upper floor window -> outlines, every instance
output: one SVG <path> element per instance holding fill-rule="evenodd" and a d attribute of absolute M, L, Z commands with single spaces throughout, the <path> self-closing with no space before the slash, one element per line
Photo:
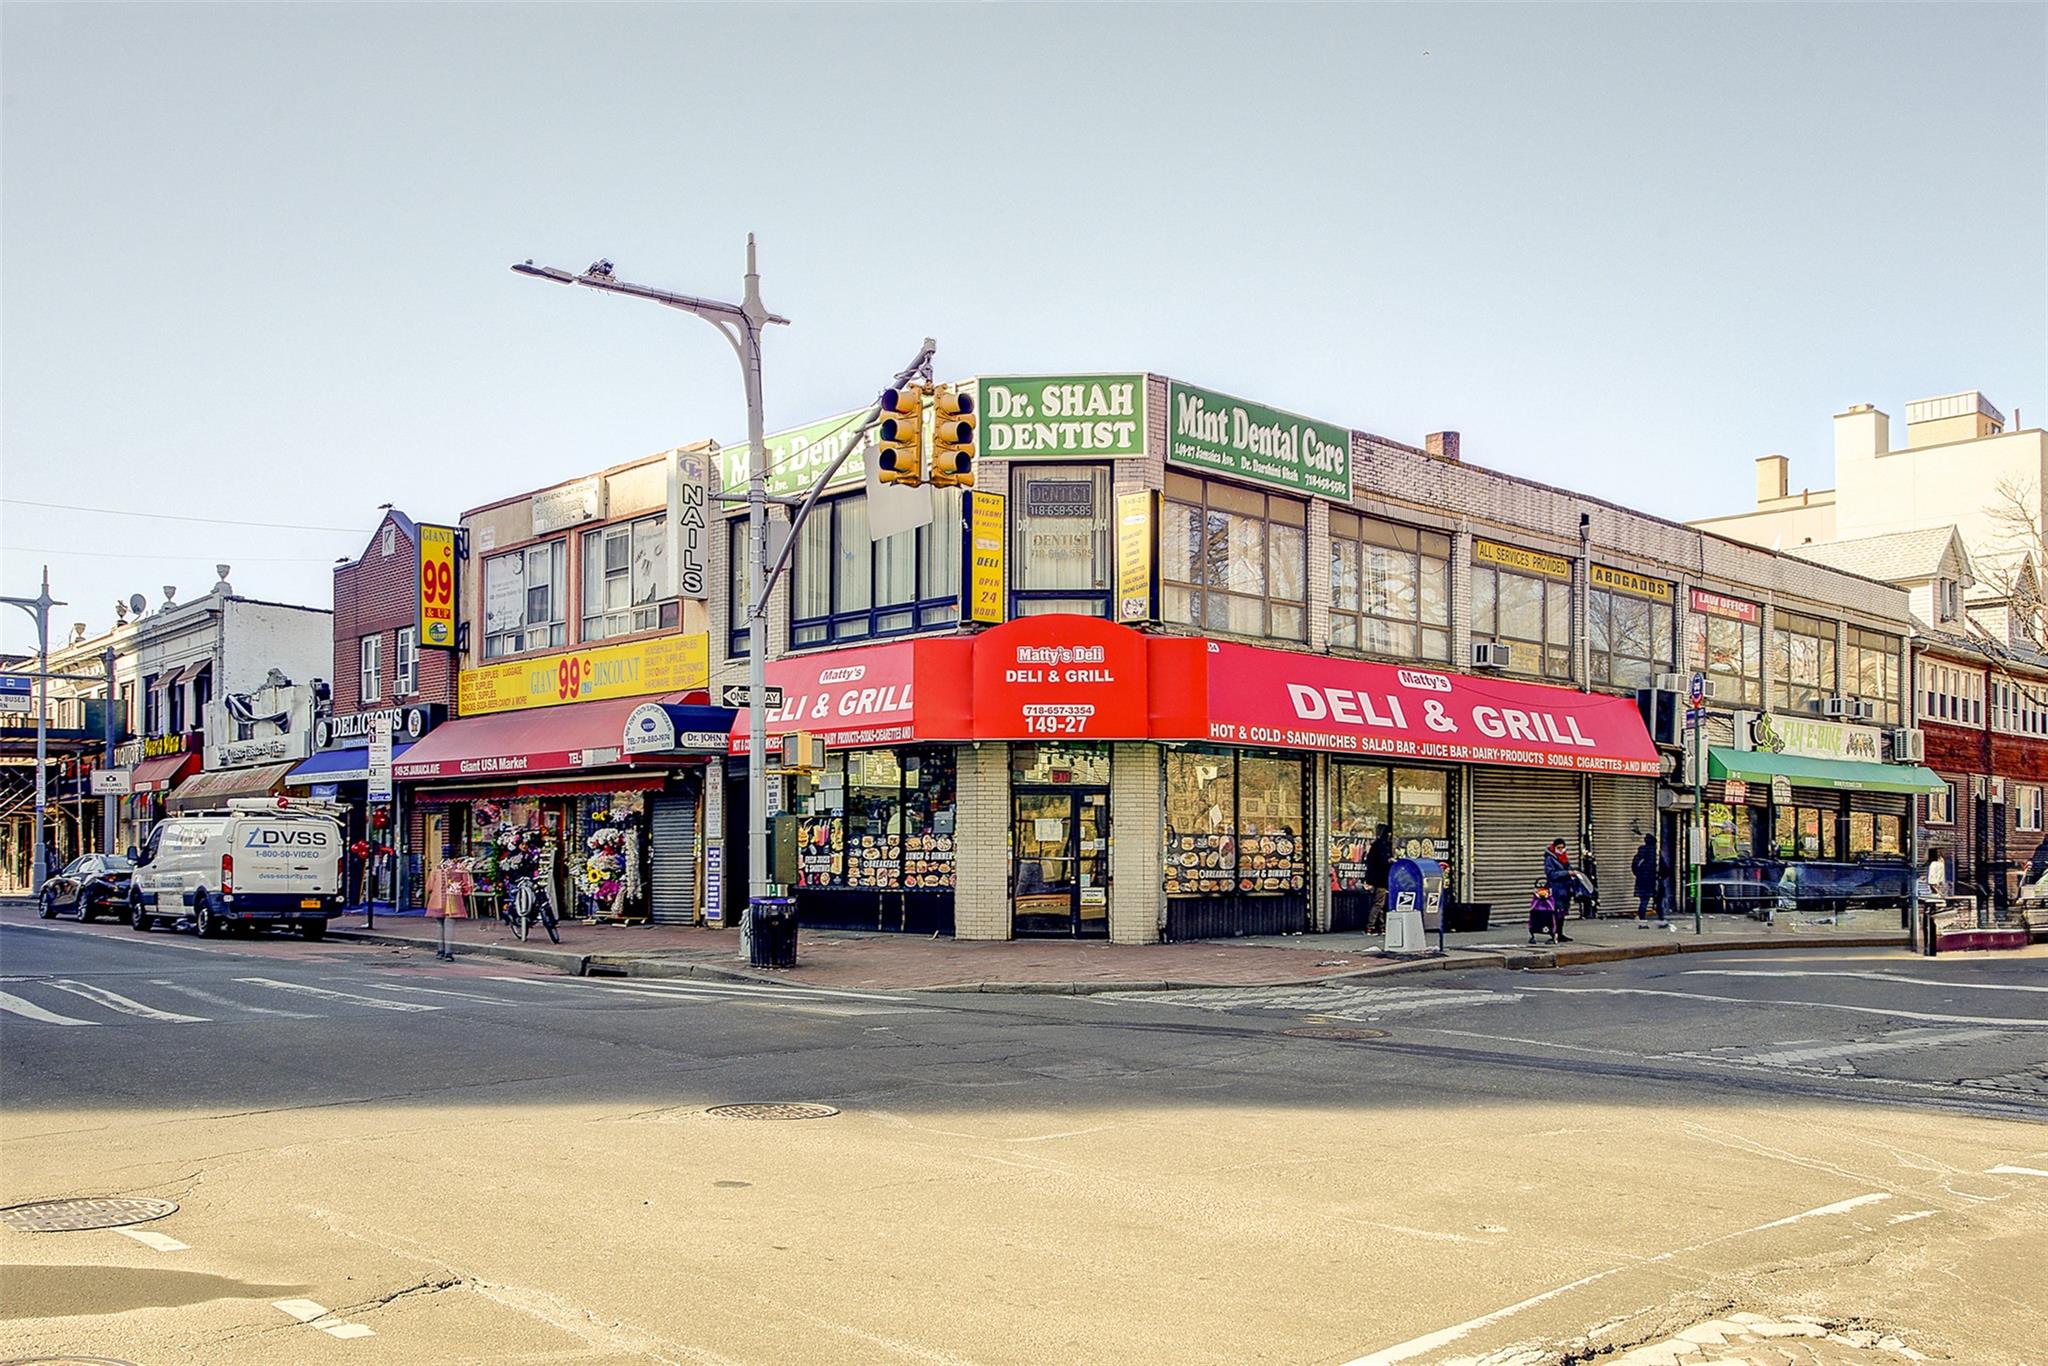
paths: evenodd
<path fill-rule="evenodd" d="M 750 629 L 748 620 L 751 549 L 748 519 L 741 517 L 729 519 L 726 523 L 728 547 L 727 561 L 729 578 L 728 655 L 734 658 L 745 657 L 749 650 Z"/>
<path fill-rule="evenodd" d="M 165 691 L 161 675 L 150 675 L 143 679 L 143 704 L 142 733 L 146 736 L 159 736 L 167 733 L 165 726 Z"/>
<path fill-rule="evenodd" d="M 2043 788 L 2037 785 L 2014 785 L 2016 828 L 2023 832 L 2040 832 L 2043 828 Z"/>
<path fill-rule="evenodd" d="M 415 627 L 405 627 L 397 630 L 395 638 L 394 665 L 394 695 L 405 696 L 418 692 L 418 652 Z"/>
<path fill-rule="evenodd" d="M 791 644 L 797 648 L 953 625 L 959 617 L 962 498 L 959 488 L 932 489 L 934 512 L 932 523 L 875 541 L 869 536 L 866 497 L 856 494 L 819 502 L 797 534 L 791 589 Z"/>
<path fill-rule="evenodd" d="M 1941 790 L 1925 794 L 1923 822 L 1930 825 L 1953 825 L 1956 799 L 1956 785 L 1951 782 L 1944 782 Z"/>
<path fill-rule="evenodd" d="M 1331 594 L 1330 645 L 1403 658 L 1448 661 L 1450 648 L 1448 592 L 1450 541 L 1444 534 L 1388 523 L 1333 507 L 1330 514 Z"/>
<path fill-rule="evenodd" d="M 359 702 L 372 702 L 381 700 L 381 636 L 371 635 L 360 638 L 360 679 Z"/>
<path fill-rule="evenodd" d="M 2048 736 L 2048 680 L 1998 680 L 1991 685 L 1992 700 L 1991 717 L 1993 728 L 2006 733 L 2034 736 Z"/>
<path fill-rule="evenodd" d="M 1943 622 L 1955 620 L 1960 612 L 1959 581 L 1949 578 L 1941 578 L 1938 584 L 1938 606 L 1939 620 Z"/>
<path fill-rule="evenodd" d="M 1985 676 L 1980 672 L 1924 658 L 1918 664 L 1921 675 L 1918 697 L 1919 714 L 1922 718 L 1965 725 L 1981 725 L 1984 721 Z"/>
<path fill-rule="evenodd" d="M 1819 710 L 1818 704 L 1836 695 L 1838 688 L 1836 626 L 1831 622 L 1781 610 L 1775 613 L 1772 634 L 1772 705 L 1777 712 L 1812 713 Z"/>
<path fill-rule="evenodd" d="M 591 531 L 583 536 L 581 640 L 585 642 L 675 626 L 680 618 L 667 556 L 666 514 L 659 514 Z"/>
<path fill-rule="evenodd" d="M 1108 613 L 1115 568 L 1110 470 L 1108 466 L 1043 464 L 1020 461 L 1012 464 L 1008 504 L 1012 614 L 1018 616 L 1060 612 L 1102 616 Z"/>
<path fill-rule="evenodd" d="M 1902 720 L 1901 639 L 1897 637 L 1851 625 L 1847 631 L 1843 663 L 1844 691 L 1874 704 L 1874 722 L 1881 725 L 1898 726 Z"/>
<path fill-rule="evenodd" d="M 1595 565 L 1588 597 L 1589 664 L 1593 683 L 1625 688 L 1649 687 L 1657 674 L 1673 671 L 1675 650 L 1675 614 L 1670 583 Z"/>
<path fill-rule="evenodd" d="M 1490 641 L 1508 647 L 1510 671 L 1554 678 L 1571 677 L 1572 588 L 1570 562 L 1562 557 L 1504 546 L 1482 540 L 1474 543 L 1472 574 L 1472 632 L 1475 642 Z"/>
<path fill-rule="evenodd" d="M 1695 639 L 1703 666 L 1712 684 L 1714 700 L 1723 706 L 1757 708 L 1762 705 L 1762 653 L 1761 610 L 1758 604 L 1694 588 L 1690 599 L 1696 622 Z"/>
<path fill-rule="evenodd" d="M 387 557 L 395 553 L 396 543 L 396 528 L 387 524 L 382 531 L 380 541 L 380 555 Z"/>
<path fill-rule="evenodd" d="M 1296 640 L 1307 639 L 1307 505 L 1299 500 L 1169 471 L 1166 478 L 1161 545 L 1162 618 L 1226 633 Z"/>
<path fill-rule="evenodd" d="M 497 658 L 567 644 L 566 609 L 566 545 L 557 540 L 486 558 L 484 565 L 484 658 Z"/>

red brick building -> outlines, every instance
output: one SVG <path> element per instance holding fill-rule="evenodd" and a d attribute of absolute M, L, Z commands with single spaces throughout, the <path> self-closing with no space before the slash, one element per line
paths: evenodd
<path fill-rule="evenodd" d="M 389 509 L 358 558 L 338 564 L 333 571 L 333 651 L 331 700 L 315 727 L 315 753 L 288 780 L 299 790 L 341 801 L 348 809 L 349 840 L 391 845 L 391 831 L 375 829 L 367 794 L 368 746 L 376 718 L 389 716 L 397 753 L 454 714 L 457 656 L 455 650 L 419 648 L 419 531 L 405 513 Z M 416 867 L 421 831 L 416 814 L 408 813 L 405 849 L 409 866 Z M 381 900 L 393 892 L 390 859 L 376 866 L 376 894 Z M 359 889 L 359 870 L 351 859 L 351 891 Z M 417 878 L 410 880 L 408 901 L 418 898 Z"/>
<path fill-rule="evenodd" d="M 1916 709 L 1924 740 L 1926 765 L 1949 783 L 1949 794 L 1921 798 L 1923 850 L 1947 852 L 1955 890 L 1996 906 L 2009 904 L 2044 838 L 2044 794 L 2048 794 L 2048 661 L 1965 637 L 1924 629 L 1916 645 Z"/>

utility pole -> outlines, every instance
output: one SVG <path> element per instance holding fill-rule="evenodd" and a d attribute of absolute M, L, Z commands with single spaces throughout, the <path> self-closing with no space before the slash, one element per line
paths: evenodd
<path fill-rule="evenodd" d="M 612 262 L 600 259 L 579 276 L 559 268 L 535 266 L 530 260 L 512 267 L 515 272 L 548 280 L 647 299 L 695 315 L 712 324 L 733 348 L 741 366 L 747 407 L 750 464 L 747 497 L 751 554 L 748 578 L 749 702 L 748 732 L 749 820 L 748 859 L 749 913 L 742 918 L 742 954 L 751 949 L 752 903 L 769 895 L 766 772 L 766 567 L 768 544 L 765 431 L 762 385 L 761 332 L 768 323 L 787 325 L 789 319 L 767 312 L 760 297 L 755 238 L 748 234 L 742 302 L 738 304 L 690 296 L 614 280 Z"/>
<path fill-rule="evenodd" d="M 103 711 L 102 739 L 103 743 L 102 764 L 110 771 L 113 767 L 117 726 L 115 709 L 117 705 L 116 654 L 110 645 L 102 654 L 106 677 L 106 699 Z M 103 791 L 100 795 L 102 820 L 102 852 L 110 855 L 122 852 L 116 846 L 117 831 L 118 795 Z"/>
<path fill-rule="evenodd" d="M 46 835 L 48 680 L 48 623 L 50 607 L 67 604 L 50 598 L 48 572 L 44 565 L 39 596 L 33 599 L 0 595 L 0 601 L 16 606 L 29 614 L 36 623 L 38 650 L 36 773 L 34 801 L 34 836 L 31 879 L 33 890 L 39 893 L 49 874 L 45 855 Z"/>

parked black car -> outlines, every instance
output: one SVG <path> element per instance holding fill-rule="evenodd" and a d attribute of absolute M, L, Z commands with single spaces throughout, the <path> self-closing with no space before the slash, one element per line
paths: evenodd
<path fill-rule="evenodd" d="M 75 859 L 44 883 L 37 900 L 41 918 L 53 918 L 61 911 L 74 911 L 81 921 L 89 921 L 102 912 L 119 915 L 125 910 L 133 864 L 121 855 L 90 854 Z"/>

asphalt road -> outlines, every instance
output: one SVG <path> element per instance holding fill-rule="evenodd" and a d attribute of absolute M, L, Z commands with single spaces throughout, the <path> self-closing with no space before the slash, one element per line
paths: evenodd
<path fill-rule="evenodd" d="M 0 1358 L 80 1353 L 135 1362 L 1257 1362 L 1868 1361 L 2048 1363 L 2048 956 L 1913 958 L 1881 951 L 1690 955 L 1578 971 L 1427 973 L 1392 984 L 1062 997 L 926 995 L 568 979 L 481 958 L 450 966 L 405 949 L 174 937 L 35 919 L 0 911 L 0 1203 L 78 1195 L 161 1196 L 179 1211 L 124 1232 L 0 1233 Z M 823 1102 L 834 1117 L 756 1123 L 707 1114 L 716 1104 Z"/>

